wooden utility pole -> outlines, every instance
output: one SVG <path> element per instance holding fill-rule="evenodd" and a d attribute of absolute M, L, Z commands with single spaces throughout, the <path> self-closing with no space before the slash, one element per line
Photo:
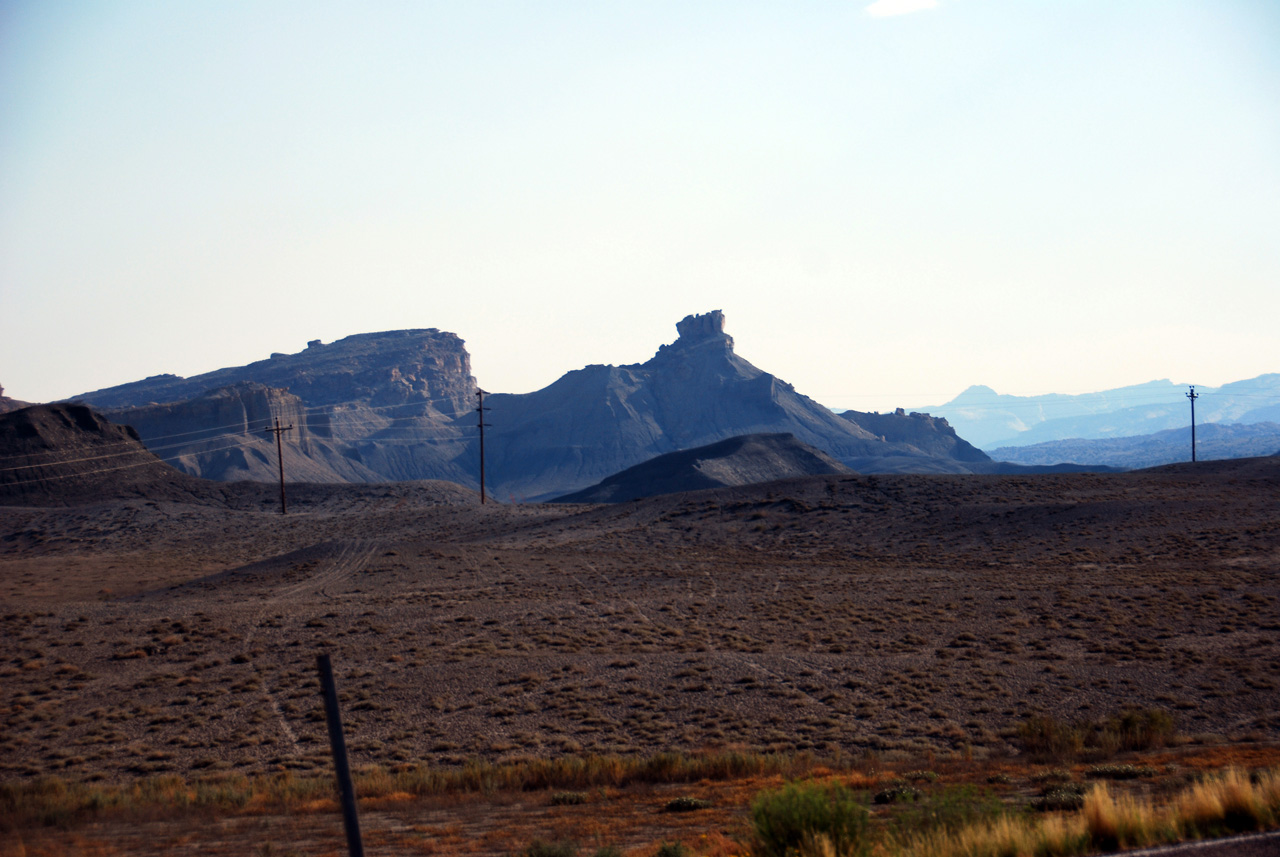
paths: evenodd
<path fill-rule="evenodd" d="M 281 428 L 278 416 L 275 420 L 275 428 L 266 428 L 266 432 L 274 434 L 276 440 L 278 459 L 280 486 L 281 508 L 282 515 L 287 514 L 287 507 L 285 491 L 282 451 L 281 435 L 285 432 L 292 430 L 295 426 L 291 425 Z"/>
<path fill-rule="evenodd" d="M 479 433 L 479 475 L 481 503 L 486 504 L 485 472 L 484 429 L 486 425 L 484 418 L 484 412 L 490 409 L 484 407 L 483 402 L 484 390 L 477 388 L 478 405 L 477 409 Z"/>
<path fill-rule="evenodd" d="M 1194 385 L 1189 387 L 1189 392 L 1185 394 L 1190 401 L 1191 407 L 1191 446 L 1192 456 L 1191 461 L 1196 463 L 1196 438 L 1195 415 L 1195 400 L 1200 397 L 1195 393 Z"/>

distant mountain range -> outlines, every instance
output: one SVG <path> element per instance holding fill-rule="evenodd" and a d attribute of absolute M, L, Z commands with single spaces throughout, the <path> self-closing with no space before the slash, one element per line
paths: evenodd
<path fill-rule="evenodd" d="M 719 310 L 682 319 L 675 339 L 642 364 L 589 366 L 569 372 L 543 390 L 522 394 L 485 394 L 486 488 L 500 500 L 542 500 L 577 493 L 653 458 L 747 435 L 787 434 L 845 467 L 861 473 L 1014 473 L 1146 466 L 1184 459 L 1190 443 L 1177 440 L 1190 421 L 1185 388 L 1165 380 L 1084 395 L 1012 396 L 973 386 L 945 405 L 914 412 L 836 414 L 738 355 Z M 187 474 L 225 481 L 276 479 L 275 437 L 268 432 L 280 420 L 286 477 L 291 481 L 326 482 L 448 481 L 479 488 L 478 388 L 462 338 L 433 328 L 353 335 L 329 344 L 315 340 L 297 354 L 276 353 L 264 360 L 190 377 L 159 375 L 75 397 L 119 424 L 132 426 L 149 450 Z M 1225 432 L 1206 429 L 1280 420 L 1280 373 L 1216 387 L 1197 387 L 1202 458 L 1271 454 L 1269 427 Z M 0 391 L 0 412 L 23 407 Z M 660 491 L 660 479 L 647 489 L 629 487 L 625 493 Z M 996 450 L 995 460 L 979 447 Z"/>
<path fill-rule="evenodd" d="M 189 474 L 224 480 L 275 478 L 274 419 L 282 423 L 287 477 L 299 481 L 387 481 L 443 479 L 478 488 L 477 387 L 463 341 L 454 334 L 429 329 L 354 335 L 330 344 L 313 341 L 299 354 L 272 354 L 267 360 L 187 378 L 167 374 L 80 395 L 75 399 L 103 410 L 112 421 L 133 426 L 149 449 Z M 680 320 L 677 339 L 644 364 L 588 366 L 568 373 L 545 389 L 525 394 L 486 394 L 486 485 L 498 499 L 539 500 L 571 493 L 656 456 L 748 434 L 786 433 L 860 472 L 970 473 L 1018 470 L 1000 464 L 958 436 L 946 420 L 920 413 L 836 414 L 736 354 L 719 310 Z"/>
<path fill-rule="evenodd" d="M 1032 445 L 1055 440 L 1116 438 L 1146 435 L 1190 426 L 1190 405 L 1186 395 L 1189 387 L 1164 380 L 1080 395 L 1019 396 L 1000 394 L 986 386 L 972 386 L 948 403 L 920 409 L 947 419 L 957 432 L 977 446 L 1000 457 L 1007 454 L 1007 448 Z M 1215 387 L 1196 386 L 1196 423 L 1245 424 L 1280 421 L 1280 374 L 1272 373 Z"/>
<path fill-rule="evenodd" d="M 1191 453 L 1191 432 L 1189 426 L 1145 435 L 1117 438 L 1056 440 L 1025 446 L 993 449 L 992 455 L 1001 460 L 1030 465 L 1045 465 L 1066 461 L 1089 465 L 1109 465 L 1133 469 L 1189 461 Z M 1197 461 L 1279 455 L 1280 451 L 1280 424 L 1273 422 L 1244 424 L 1211 423 L 1197 426 L 1196 443 Z"/>

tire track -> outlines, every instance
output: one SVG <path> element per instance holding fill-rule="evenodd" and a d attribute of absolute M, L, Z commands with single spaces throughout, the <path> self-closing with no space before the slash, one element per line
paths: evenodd
<path fill-rule="evenodd" d="M 263 627 L 269 613 L 279 605 L 307 595 L 317 593 L 328 599 L 333 599 L 327 589 L 357 573 L 367 565 L 382 544 L 377 540 L 357 540 L 343 540 L 340 550 L 329 566 L 319 574 L 284 588 L 264 600 L 244 637 L 244 645 L 248 648 L 255 634 Z M 296 753 L 303 752 L 298 739 L 280 706 L 276 691 L 271 686 L 266 668 L 255 660 L 254 665 L 263 695 L 275 718 L 283 735 Z"/>

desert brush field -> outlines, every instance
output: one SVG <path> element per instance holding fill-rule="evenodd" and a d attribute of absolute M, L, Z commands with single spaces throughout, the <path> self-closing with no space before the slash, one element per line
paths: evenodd
<path fill-rule="evenodd" d="M 1065 784 L 1112 782 L 1111 790 L 1078 788 L 1066 811 L 1106 799 L 1170 800 L 1221 768 L 1257 772 L 1280 764 L 1280 460 L 1271 457 L 1105 475 L 816 477 L 598 506 L 488 504 L 448 483 L 290 486 L 290 514 L 281 516 L 273 486 L 247 483 L 201 492 L 0 507 L 0 778 L 6 810 L 3 854 L 341 853 L 341 839 L 315 655 L 329 652 L 335 668 L 370 853 L 575 853 L 695 854 L 770 853 L 753 806 L 796 780 L 846 789 L 903 842 L 934 828 L 894 822 L 935 806 L 990 822 L 994 804 L 1023 810 Z M 1086 850 L 1141 843 L 1119 835 L 1086 841 Z M 810 839 L 808 853 L 854 853 Z M 915 790 L 875 803 L 872 797 L 901 786 Z"/>

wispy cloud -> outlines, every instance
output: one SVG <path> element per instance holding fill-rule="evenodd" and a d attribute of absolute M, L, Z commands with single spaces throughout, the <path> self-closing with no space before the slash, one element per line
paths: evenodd
<path fill-rule="evenodd" d="M 865 11 L 872 17 L 887 17 L 900 15 L 937 8 L 938 4 L 937 0 L 878 0 L 867 6 Z"/>

